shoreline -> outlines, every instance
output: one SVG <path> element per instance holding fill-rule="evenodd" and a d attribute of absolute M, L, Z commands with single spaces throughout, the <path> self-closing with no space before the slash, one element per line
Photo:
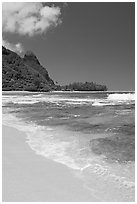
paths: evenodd
<path fill-rule="evenodd" d="M 15 128 L 3 125 L 2 128 L 2 142 L 3 146 L 2 150 L 3 160 L 2 159 L 3 174 L 2 187 L 3 185 L 2 200 L 4 202 L 63 202 L 96 202 L 101 200 L 93 195 L 83 187 L 83 182 L 75 176 L 73 174 L 69 168 L 62 164 L 52 161 L 41 156 L 36 154 L 31 150 L 29 146 L 26 142 L 26 137 L 25 133 L 20 131 Z"/>
<path fill-rule="evenodd" d="M 40 91 L 32 91 L 34 92 L 30 91 L 23 91 L 25 90 L 20 91 L 22 90 L 18 91 L 12 90 L 10 91 L 6 90 L 8 91 L 3 90 L 5 91 L 2 91 L 2 93 L 134 93 L 136 92 L 132 90 L 131 92 L 131 90 L 125 91 L 110 91 L 112 90 L 108 91 L 46 91 L 48 92 Z"/>

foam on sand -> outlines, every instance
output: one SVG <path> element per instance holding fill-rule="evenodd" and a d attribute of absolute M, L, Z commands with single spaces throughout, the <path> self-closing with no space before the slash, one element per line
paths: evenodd
<path fill-rule="evenodd" d="M 36 156 L 32 150 L 24 143 L 25 134 L 17 130 L 12 127 L 3 126 L 3 177 L 3 181 L 2 201 L 5 202 L 66 202 L 93 202 L 102 200 L 99 197 L 95 198 L 93 193 L 92 194 L 87 190 L 83 187 L 83 183 L 80 179 L 76 178 L 68 168 L 55 162 L 40 156 Z"/>
<path fill-rule="evenodd" d="M 59 133 L 55 130 L 51 128 L 47 127 L 37 126 L 34 124 L 26 123 L 20 120 L 19 120 L 13 115 L 4 114 L 3 117 L 3 124 L 6 125 L 13 127 L 26 133 L 27 136 L 26 141 L 30 147 L 35 153 L 53 161 L 63 164 L 73 170 L 77 170 L 82 172 L 88 169 L 94 174 L 98 176 L 104 180 L 105 179 L 120 187 L 128 188 L 129 189 L 133 188 L 134 190 L 134 182 L 130 181 L 125 177 L 118 176 L 118 175 L 113 172 L 113 168 L 111 169 L 108 165 L 104 165 L 104 163 L 101 157 L 99 156 L 95 156 L 91 151 L 89 156 L 87 153 L 85 153 L 89 150 L 84 148 L 79 147 L 79 144 L 73 138 L 73 142 L 68 140 L 64 141 L 57 137 L 61 133 Z M 62 131 L 62 134 L 67 134 L 67 132 Z"/>

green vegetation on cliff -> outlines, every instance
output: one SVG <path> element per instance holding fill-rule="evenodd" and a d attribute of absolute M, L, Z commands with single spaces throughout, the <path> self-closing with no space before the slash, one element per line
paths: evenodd
<path fill-rule="evenodd" d="M 35 55 L 30 51 L 25 54 L 24 58 L 22 58 L 14 52 L 5 48 L 6 47 L 2 47 L 2 90 L 17 90 L 36 91 L 49 91 L 53 89 L 54 89 L 55 85 L 53 81 L 49 76 L 47 70 L 42 66 L 41 65 Z"/>

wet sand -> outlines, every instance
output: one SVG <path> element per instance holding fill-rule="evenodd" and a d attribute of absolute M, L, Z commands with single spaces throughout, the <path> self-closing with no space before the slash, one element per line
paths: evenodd
<path fill-rule="evenodd" d="M 69 168 L 64 165 L 55 162 L 47 159 L 41 156 L 37 155 L 33 152 L 25 141 L 26 136 L 25 136 L 24 132 L 18 131 L 17 129 L 3 125 L 3 136 L 2 142 L 3 148 L 2 153 L 3 157 L 2 166 L 3 166 L 2 173 L 3 178 L 2 183 L 3 190 L 2 194 L 2 198 L 3 202 L 58 202 L 62 201 L 67 202 L 98 202 L 102 201 L 99 198 L 95 197 L 94 193 L 84 188 L 83 183 L 80 179 L 76 178 Z"/>

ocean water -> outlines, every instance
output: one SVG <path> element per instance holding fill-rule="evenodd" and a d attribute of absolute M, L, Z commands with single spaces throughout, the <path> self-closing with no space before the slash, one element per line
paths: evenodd
<path fill-rule="evenodd" d="M 2 102 L 3 104 L 3 124 L 14 127 L 20 130 L 25 131 L 27 136 L 26 141 L 30 147 L 35 153 L 62 164 L 68 166 L 77 177 L 83 180 L 84 186 L 86 188 L 97 196 L 100 197 L 101 201 L 134 201 L 135 183 L 135 92 L 53 92 L 47 93 L 13 92 L 3 92 Z"/>

